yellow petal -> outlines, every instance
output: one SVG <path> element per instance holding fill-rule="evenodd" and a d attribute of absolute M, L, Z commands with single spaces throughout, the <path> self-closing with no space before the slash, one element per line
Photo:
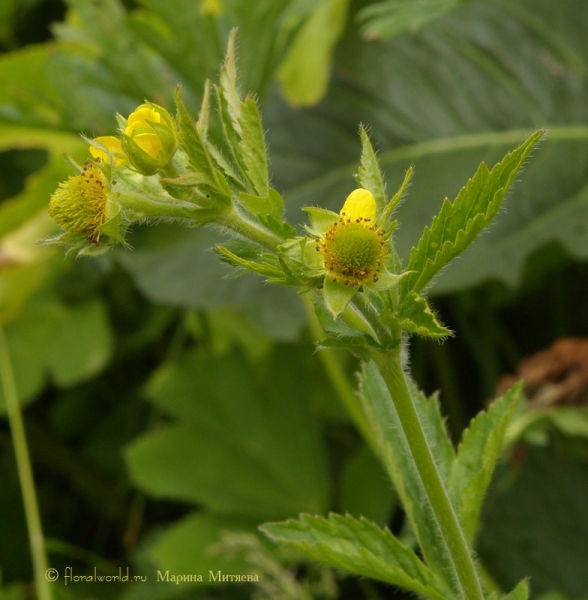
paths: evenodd
<path fill-rule="evenodd" d="M 114 164 L 121 164 L 126 162 L 126 158 L 120 141 L 117 137 L 111 136 L 103 136 L 94 138 L 94 141 L 100 144 L 108 149 L 112 155 L 114 160 Z M 90 146 L 90 152 L 93 157 L 103 162 L 108 163 L 110 158 L 107 152 L 93 146 Z"/>
<path fill-rule="evenodd" d="M 141 149 L 154 158 L 157 159 L 159 158 L 163 150 L 162 144 L 159 138 L 156 134 L 152 133 L 143 133 L 136 135 L 133 139 Z"/>
<path fill-rule="evenodd" d="M 161 116 L 158 112 L 147 105 L 143 104 L 130 114 L 127 122 L 127 126 L 125 129 L 125 133 L 130 136 L 137 126 L 144 126 L 149 124 L 147 122 L 161 123 Z"/>
<path fill-rule="evenodd" d="M 376 215 L 376 202 L 372 193 L 365 189 L 360 188 L 353 191 L 346 200 L 340 213 L 343 216 L 352 221 L 356 221 L 361 218 L 366 224 L 374 222 Z"/>

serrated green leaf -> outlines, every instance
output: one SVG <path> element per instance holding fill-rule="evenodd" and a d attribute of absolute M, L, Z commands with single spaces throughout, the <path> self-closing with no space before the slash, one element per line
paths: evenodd
<path fill-rule="evenodd" d="M 359 185 L 372 193 L 376 201 L 378 215 L 382 211 L 387 204 L 386 188 L 376 155 L 368 135 L 363 125 L 360 128 L 360 136 L 362 144 L 361 164 L 358 170 L 357 179 Z"/>
<path fill-rule="evenodd" d="M 450 559 L 444 546 L 439 543 L 439 529 L 422 484 L 420 476 L 414 463 L 408 443 L 403 433 L 397 413 L 387 387 L 374 363 L 370 361 L 364 365 L 360 382 L 360 396 L 366 417 L 370 425 L 379 449 L 380 458 L 393 482 L 408 518 L 412 526 L 427 564 L 438 573 L 452 573 Z M 437 457 L 439 470 L 442 480 L 446 481 L 452 466 L 453 452 L 438 410 L 436 399 L 427 399 L 411 386 L 411 396 L 421 422 L 428 435 L 429 442 L 433 455 Z"/>
<path fill-rule="evenodd" d="M 440 324 L 425 298 L 414 292 L 410 292 L 402 298 L 398 316 L 398 320 L 402 328 L 411 333 L 420 335 L 426 337 L 446 337 L 452 334 L 451 330 L 444 327 Z"/>
<path fill-rule="evenodd" d="M 205 182 L 214 189 L 218 189 L 219 185 L 216 175 L 216 171 L 213 165 L 205 143 L 188 110 L 182 98 L 180 88 L 178 87 L 175 94 L 177 109 L 177 119 L 180 145 L 187 155 L 190 163 L 197 173 L 201 175 Z"/>
<path fill-rule="evenodd" d="M 522 388 L 522 382 L 510 390 L 501 398 L 492 403 L 487 412 L 483 412 L 476 416 L 464 434 L 458 449 L 458 453 L 448 481 L 448 492 L 453 505 L 458 513 L 466 538 L 471 542 L 476 532 L 476 526 L 485 493 L 490 482 L 503 441 L 506 430 Z"/>
<path fill-rule="evenodd" d="M 402 544 L 387 529 L 383 530 L 376 525 L 365 519 L 358 520 L 350 516 L 343 516 L 331 513 L 328 519 L 302 514 L 298 520 L 291 520 L 281 523 L 266 523 L 259 528 L 273 540 L 285 544 L 322 563 L 360 575 L 400 586 L 417 593 L 436 600 L 447 600 L 447 587 L 418 558 L 413 551 Z"/>
<path fill-rule="evenodd" d="M 241 114 L 239 121 L 241 128 L 241 141 L 239 145 L 240 154 L 245 165 L 248 178 L 257 194 L 265 199 L 269 193 L 269 178 L 267 162 L 267 153 L 261 119 L 256 100 L 249 94 L 241 106 Z"/>
<path fill-rule="evenodd" d="M 420 294 L 443 268 L 470 245 L 477 236 L 493 219 L 500 207 L 507 191 L 528 155 L 545 132 L 538 131 L 527 139 L 523 144 L 509 154 L 489 172 L 485 164 L 481 164 L 476 173 L 461 190 L 453 203 L 446 199 L 439 214 L 434 218 L 431 227 L 427 227 L 417 245 L 411 252 L 408 269 L 415 272 L 404 280 L 402 287 L 403 294 L 408 294 L 411 290 Z"/>

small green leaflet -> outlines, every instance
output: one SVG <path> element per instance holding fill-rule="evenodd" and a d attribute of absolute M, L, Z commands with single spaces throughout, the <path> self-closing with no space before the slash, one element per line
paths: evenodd
<path fill-rule="evenodd" d="M 413 271 L 401 284 L 401 293 L 403 297 L 412 291 L 420 294 L 446 265 L 466 249 L 483 229 L 492 221 L 499 209 L 507 191 L 527 157 L 545 131 L 541 130 L 536 132 L 514 151 L 509 154 L 490 171 L 483 162 L 476 173 L 461 190 L 453 203 L 446 198 L 439 214 L 434 218 L 431 227 L 427 226 L 417 246 L 412 249 L 407 269 Z"/>
<path fill-rule="evenodd" d="M 353 517 L 331 514 L 328 519 L 302 514 L 298 520 L 291 519 L 285 522 L 264 524 L 259 528 L 272 540 L 283 543 L 324 564 L 360 575 L 397 585 L 414 592 L 435 600 L 446 600 L 448 596 L 446 587 L 432 571 L 425 566 L 411 549 L 405 546 L 386 529 L 381 529 L 373 523 L 365 519 L 358 520 Z"/>

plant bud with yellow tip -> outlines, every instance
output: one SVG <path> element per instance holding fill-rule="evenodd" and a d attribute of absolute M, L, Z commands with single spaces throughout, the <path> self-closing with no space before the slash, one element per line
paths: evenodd
<path fill-rule="evenodd" d="M 57 224 L 70 233 L 83 234 L 90 243 L 98 245 L 103 235 L 98 229 L 110 219 L 111 205 L 110 183 L 96 162 L 87 161 L 81 173 L 75 176 L 70 176 L 65 182 L 61 182 L 58 188 L 52 195 L 49 206 L 49 214 Z"/>
<path fill-rule="evenodd" d="M 145 175 L 152 175 L 166 166 L 170 161 L 176 152 L 178 145 L 177 127 L 173 118 L 165 109 L 155 104 L 148 102 L 141 105 L 129 115 L 122 137 L 122 147 L 130 162 L 139 172 Z"/>

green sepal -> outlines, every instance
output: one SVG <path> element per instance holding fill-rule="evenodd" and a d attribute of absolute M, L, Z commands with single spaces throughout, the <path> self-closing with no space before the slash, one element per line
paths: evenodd
<path fill-rule="evenodd" d="M 360 136 L 362 144 L 361 164 L 356 177 L 359 186 L 371 192 L 375 199 L 377 207 L 377 212 L 379 215 L 386 205 L 386 188 L 376 155 L 368 135 L 362 124 L 360 127 Z"/>
<path fill-rule="evenodd" d="M 317 207 L 305 207 L 304 210 L 309 214 L 309 218 L 311 223 L 311 227 L 306 229 L 313 235 L 320 235 L 329 230 L 340 218 L 339 214 L 329 210 Z"/>
<path fill-rule="evenodd" d="M 277 523 L 266 523 L 259 528 L 272 540 L 285 544 L 311 558 L 335 568 L 345 570 L 358 575 L 397 585 L 433 600 L 446 600 L 448 591 L 444 584 L 416 555 L 413 550 L 405 546 L 386 529 L 382 529 L 367 519 L 357 519 L 349 515 L 344 516 L 331 513 L 328 519 L 318 516 L 303 514 L 299 518 Z"/>
<path fill-rule="evenodd" d="M 177 148 L 177 133 L 175 124 L 172 120 L 173 128 L 168 125 L 147 121 L 162 143 L 163 155 L 160 159 L 162 164 L 167 164 L 174 154 Z"/>
<path fill-rule="evenodd" d="M 409 292 L 402 300 L 397 317 L 400 325 L 403 329 L 411 333 L 427 337 L 443 338 L 452 335 L 451 331 L 440 324 L 434 314 L 425 298 L 414 292 Z"/>
<path fill-rule="evenodd" d="M 397 221 L 389 222 L 395 210 L 404 197 L 411 182 L 414 171 L 413 167 L 410 167 L 406 172 L 403 182 L 393 197 L 386 205 L 383 211 L 378 217 L 376 222 L 379 227 L 383 227 L 386 231 L 386 235 L 389 236 L 398 223 Z"/>
<path fill-rule="evenodd" d="M 466 539 L 471 542 L 476 532 L 476 525 L 484 496 L 491 479 L 504 440 L 504 436 L 522 389 L 522 380 L 512 388 L 501 398 L 493 402 L 486 412 L 482 412 L 473 419 L 468 429 L 465 430 L 448 482 L 448 494 L 458 514 Z"/>
<path fill-rule="evenodd" d="M 355 286 L 345 285 L 340 282 L 334 282 L 330 276 L 326 276 L 324 282 L 323 293 L 323 297 L 325 305 L 335 319 L 340 315 L 347 306 L 351 299 L 359 289 L 359 286 Z"/>
<path fill-rule="evenodd" d="M 505 156 L 503 160 L 494 166 L 491 171 L 482 163 L 475 174 L 461 190 L 453 203 L 446 198 L 439 214 L 433 219 L 431 227 L 426 226 L 422 236 L 417 245 L 411 251 L 408 269 L 415 272 L 402 283 L 402 295 L 408 294 L 411 290 L 420 294 L 443 268 L 468 247 L 482 230 L 493 220 L 499 209 L 507 191 L 530 152 L 545 132 L 538 131 L 527 139 L 521 146 Z"/>
<path fill-rule="evenodd" d="M 96 230 L 110 237 L 123 244 L 126 243 L 124 236 L 120 232 L 124 230 L 123 223 L 123 215 L 120 204 L 112 201 L 109 205 L 109 219 L 101 225 L 96 228 Z"/>
<path fill-rule="evenodd" d="M 241 106 L 241 116 L 239 120 L 241 127 L 241 141 L 239 145 L 240 154 L 245 165 L 247 177 L 256 193 L 262 197 L 267 197 L 269 192 L 269 178 L 267 160 L 267 153 L 261 118 L 254 97 L 249 94 Z"/>
<path fill-rule="evenodd" d="M 40 239 L 37 243 L 42 246 L 51 246 L 56 245 L 64 248 L 66 258 L 71 255 L 80 256 L 88 255 L 90 251 L 95 253 L 100 249 L 101 255 L 110 249 L 110 245 L 104 243 L 103 240 L 99 247 L 94 244 L 90 244 L 84 234 L 68 232 L 64 232 L 52 237 Z"/>
<path fill-rule="evenodd" d="M 389 272 L 386 268 L 382 268 L 378 275 L 378 282 L 369 282 L 369 287 L 376 291 L 384 291 L 389 290 L 397 286 L 403 278 L 407 276 L 409 272 L 405 272 L 400 274 L 393 274 Z"/>
<path fill-rule="evenodd" d="M 322 281 L 322 273 L 318 272 L 314 269 L 309 269 L 306 265 L 304 257 L 306 238 L 294 237 L 285 242 L 278 247 L 278 259 L 284 271 L 289 277 L 288 283 L 295 285 L 305 286 L 299 293 L 318 287 Z"/>
<path fill-rule="evenodd" d="M 84 257 L 93 258 L 104 255 L 110 250 L 111 244 L 104 243 L 100 243 L 100 245 L 88 244 L 80 249 L 77 253 L 75 257 Z M 69 252 L 66 254 L 69 255 Z"/>
<path fill-rule="evenodd" d="M 205 143 L 201 136 L 186 107 L 181 96 L 181 92 L 178 86 L 175 92 L 175 98 L 177 109 L 177 116 L 180 145 L 188 157 L 190 163 L 197 173 L 201 175 L 204 181 L 214 189 L 218 189 L 219 185 L 216 175 L 217 172 L 213 165 Z"/>

